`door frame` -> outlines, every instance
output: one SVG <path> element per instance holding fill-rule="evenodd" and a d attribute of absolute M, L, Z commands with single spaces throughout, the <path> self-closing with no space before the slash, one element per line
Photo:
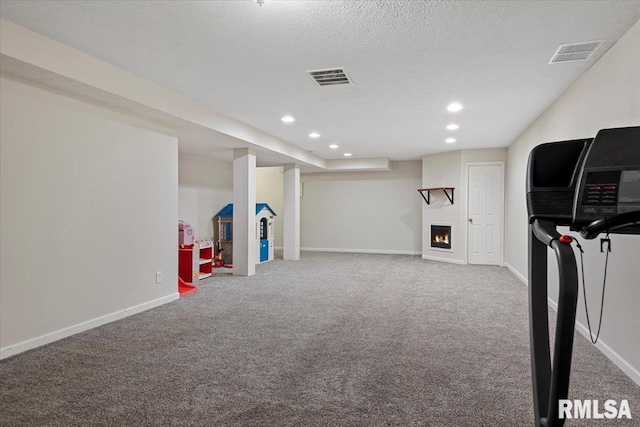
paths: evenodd
<path fill-rule="evenodd" d="M 469 252 L 470 248 L 468 220 L 469 216 L 470 203 L 469 168 L 476 166 L 500 166 L 502 179 L 502 189 L 500 197 L 500 201 L 502 206 L 502 215 L 500 227 L 500 239 L 501 243 L 500 260 L 499 266 L 505 266 L 504 256 L 505 250 L 505 221 L 506 217 L 505 194 L 506 187 L 505 178 L 505 161 L 486 161 L 484 162 L 465 162 L 465 177 L 466 195 L 465 199 L 466 205 L 463 211 L 464 215 L 463 223 L 465 224 L 466 247 L 465 256 L 465 263 L 468 264 L 470 259 Z"/>

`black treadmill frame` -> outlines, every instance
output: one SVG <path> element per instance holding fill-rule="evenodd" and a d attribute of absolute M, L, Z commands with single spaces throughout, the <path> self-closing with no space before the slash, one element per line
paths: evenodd
<path fill-rule="evenodd" d="M 559 241 L 560 235 L 551 221 L 535 220 L 529 227 L 529 287 L 530 341 L 535 423 L 536 427 L 558 427 L 564 425 L 564 419 L 558 418 L 558 403 L 560 399 L 566 399 L 568 395 L 578 291 L 578 279 L 576 259 L 571 245 Z M 559 272 L 559 291 L 552 366 L 551 361 L 549 338 L 547 275 L 548 270 L 547 255 L 547 247 L 552 248 L 556 256 Z"/>
<path fill-rule="evenodd" d="M 575 231 L 579 231 L 582 238 L 593 239 L 601 233 L 630 234 L 640 235 L 640 209 L 600 216 L 582 214 L 580 207 L 589 172 L 607 170 L 640 170 L 640 126 L 623 128 L 603 129 L 593 138 L 556 142 L 538 145 L 530 152 L 527 173 L 527 208 L 529 216 L 529 309 L 531 361 L 535 420 L 535 427 L 563 427 L 565 420 L 559 417 L 559 401 L 567 398 L 568 394 L 578 295 L 578 275 L 575 254 L 571 245 L 572 237 L 562 238 L 555 227 L 566 226 Z M 547 263 L 547 248 L 553 249 L 558 266 L 559 276 L 558 302 L 553 357 L 551 361 L 548 312 Z"/>

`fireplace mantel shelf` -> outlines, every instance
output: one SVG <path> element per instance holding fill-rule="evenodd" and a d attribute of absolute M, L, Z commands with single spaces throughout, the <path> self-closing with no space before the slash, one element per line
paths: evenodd
<path fill-rule="evenodd" d="M 443 191 L 447 197 L 451 204 L 454 204 L 454 193 L 455 187 L 435 187 L 433 188 L 426 188 L 417 190 L 421 195 L 425 201 L 429 206 L 430 202 L 430 191 Z M 424 192 L 428 195 L 425 197 Z M 449 193 L 450 190 L 450 195 Z"/>

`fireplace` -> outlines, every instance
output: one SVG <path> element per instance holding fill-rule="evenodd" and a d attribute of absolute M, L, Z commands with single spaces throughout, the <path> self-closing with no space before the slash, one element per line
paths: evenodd
<path fill-rule="evenodd" d="M 431 225 L 431 248 L 435 249 L 446 250 L 452 250 L 451 239 L 451 225 Z"/>

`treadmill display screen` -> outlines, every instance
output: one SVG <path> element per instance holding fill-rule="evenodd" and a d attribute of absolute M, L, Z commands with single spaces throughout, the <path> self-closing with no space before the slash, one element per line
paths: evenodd
<path fill-rule="evenodd" d="M 618 213 L 621 213 L 640 210 L 640 170 L 626 170 L 621 172 L 620 182 L 618 194 Z"/>

